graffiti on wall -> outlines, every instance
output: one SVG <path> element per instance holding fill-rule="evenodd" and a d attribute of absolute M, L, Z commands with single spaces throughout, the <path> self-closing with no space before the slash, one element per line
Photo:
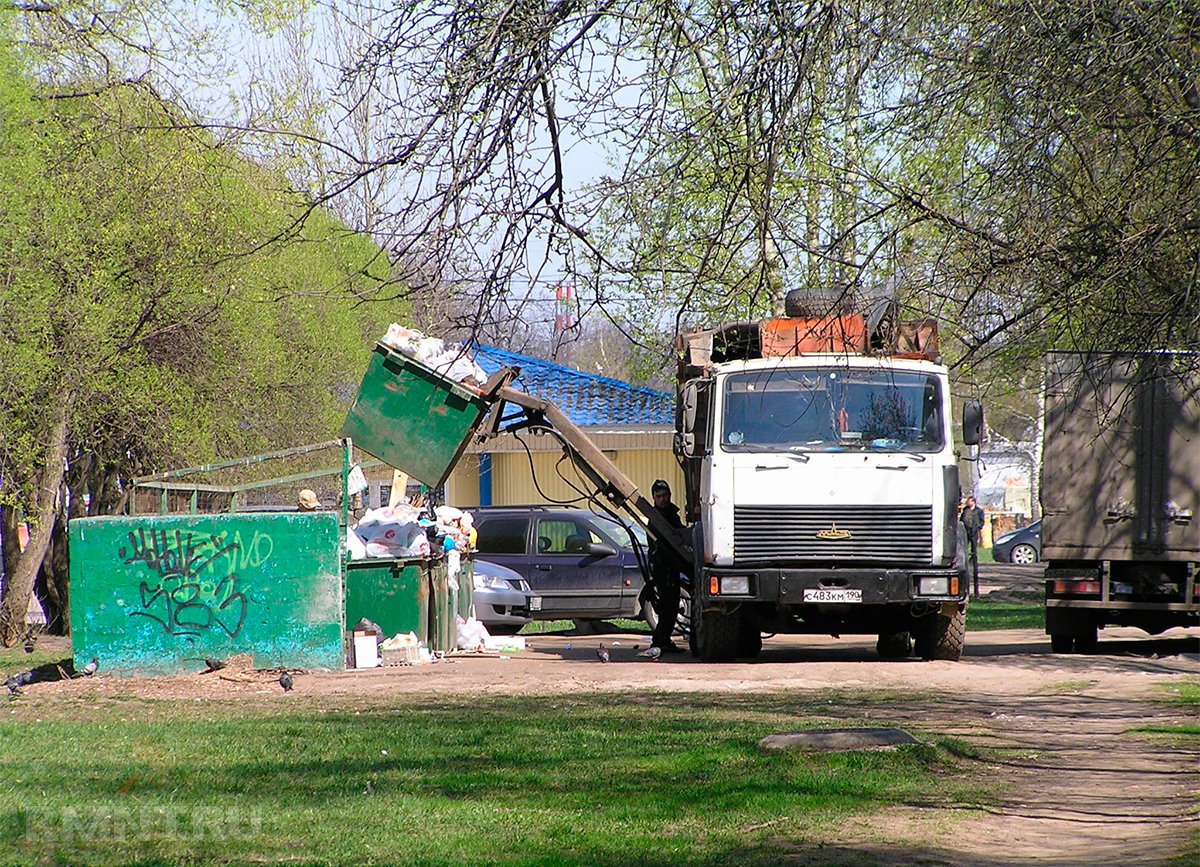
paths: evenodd
<path fill-rule="evenodd" d="M 137 609 L 129 613 L 129 617 L 143 617 L 157 622 L 168 634 L 176 636 L 197 636 L 219 630 L 233 638 L 240 633 L 247 614 L 247 599 L 238 577 L 239 573 L 260 568 L 272 554 L 274 545 L 269 535 L 256 531 L 244 538 L 240 531 L 162 530 L 140 528 L 128 534 L 127 541 L 116 553 L 126 566 L 140 566 L 146 573 L 138 588 Z"/>

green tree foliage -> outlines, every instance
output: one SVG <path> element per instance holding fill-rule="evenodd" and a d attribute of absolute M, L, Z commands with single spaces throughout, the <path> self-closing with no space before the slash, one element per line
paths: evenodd
<path fill-rule="evenodd" d="M 490 308 L 510 311 L 532 239 L 554 251 L 611 317 L 646 335 L 702 317 L 760 315 L 791 287 L 896 289 L 913 310 L 942 320 L 947 356 L 970 376 L 986 357 L 1026 370 L 1048 345 L 1082 348 L 1194 346 L 1200 331 L 1196 150 L 1200 111 L 1197 23 L 1192 4 L 1181 2 L 880 2 L 648 3 L 407 4 L 378 14 L 375 36 L 347 77 L 359 87 L 386 81 L 394 120 L 361 178 L 398 165 L 419 169 L 428 182 L 398 189 L 390 221 L 412 242 L 435 237 L 441 263 L 461 275 L 469 262 Z M 572 171 L 570 163 L 606 147 L 612 160 L 606 173 Z"/>
<path fill-rule="evenodd" d="M 7 241 L 0 254 L 0 429 L 0 501 L 9 524 L 22 511 L 32 519 L 35 542 L 51 531 L 55 516 L 112 509 L 130 477 L 166 468 L 330 438 L 337 433 L 351 386 L 361 371 L 366 347 L 399 312 L 354 305 L 359 294 L 387 276 L 387 263 L 373 243 L 350 233 L 319 212 L 305 214 L 297 197 L 283 191 L 273 174 L 216 145 L 146 86 L 100 86 L 87 95 L 59 99 L 33 85 L 11 53 L 0 53 L 0 233 Z M 6 598 L 0 612 L 0 640 L 11 641 L 18 603 Z M 58 420 L 64 420 L 66 471 L 49 454 Z M 21 574 L 36 565 L 10 570 L 10 591 Z M 38 559 L 38 546 L 31 543 L 29 560 Z"/>

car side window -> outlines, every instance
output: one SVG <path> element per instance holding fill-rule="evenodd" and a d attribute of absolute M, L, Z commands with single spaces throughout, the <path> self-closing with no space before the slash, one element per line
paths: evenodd
<path fill-rule="evenodd" d="M 571 519 L 547 519 L 540 521 L 538 527 L 539 549 L 542 553 L 553 554 L 579 554 L 586 553 L 589 543 L 603 541 L 585 524 Z"/>
<path fill-rule="evenodd" d="M 518 517 L 497 517 L 483 520 L 477 530 L 476 548 L 481 554 L 525 554 L 530 519 Z"/>

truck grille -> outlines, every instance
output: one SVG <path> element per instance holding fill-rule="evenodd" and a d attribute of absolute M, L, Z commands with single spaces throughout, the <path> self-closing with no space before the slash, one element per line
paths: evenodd
<path fill-rule="evenodd" d="M 930 564 L 932 555 L 932 508 L 925 506 L 885 506 L 864 505 L 829 507 L 734 506 L 734 562 L 876 562 Z"/>

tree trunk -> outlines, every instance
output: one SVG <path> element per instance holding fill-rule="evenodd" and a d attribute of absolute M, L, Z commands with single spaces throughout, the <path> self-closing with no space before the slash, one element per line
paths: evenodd
<path fill-rule="evenodd" d="M 35 583 L 35 590 L 42 605 L 47 621 L 46 631 L 52 634 L 63 635 L 69 634 L 69 554 L 67 528 L 68 524 L 60 510 L 54 521 L 50 545 Z"/>
<path fill-rule="evenodd" d="M 21 554 L 17 514 L 17 509 L 10 505 L 0 505 L 0 558 L 0 567 L 7 582 L 7 576 L 14 574 Z M 0 598 L 4 594 L 0 589 Z"/>
<path fill-rule="evenodd" d="M 0 646 L 11 647 L 24 637 L 26 612 L 35 581 L 51 540 L 58 498 L 66 467 L 68 420 L 68 401 L 64 396 L 57 409 L 57 413 L 46 448 L 46 461 L 38 487 L 29 543 L 20 558 L 14 572 L 8 576 L 3 598 L 0 602 Z"/>

